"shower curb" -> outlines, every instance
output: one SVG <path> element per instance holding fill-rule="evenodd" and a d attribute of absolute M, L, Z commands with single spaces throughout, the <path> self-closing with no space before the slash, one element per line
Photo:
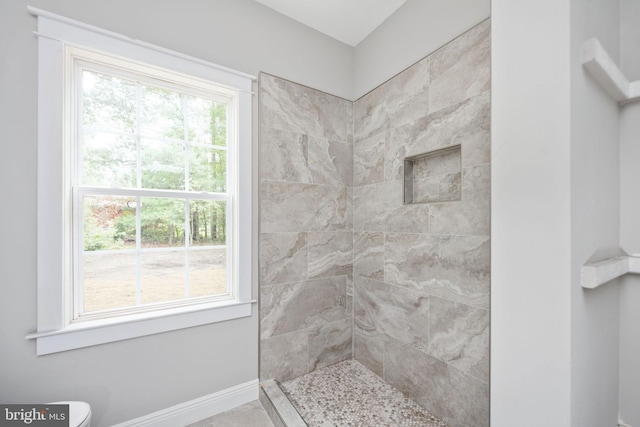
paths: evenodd
<path fill-rule="evenodd" d="M 275 380 L 269 380 L 260 383 L 260 388 L 259 399 L 264 408 L 275 427 L 309 427 L 303 419 L 281 389 Z"/>

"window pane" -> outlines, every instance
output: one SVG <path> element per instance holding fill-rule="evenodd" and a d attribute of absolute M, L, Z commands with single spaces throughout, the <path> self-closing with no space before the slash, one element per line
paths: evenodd
<path fill-rule="evenodd" d="M 136 205 L 134 197 L 124 197 L 99 195 L 101 196 L 85 196 L 83 202 L 83 251 L 94 251 L 135 248 L 136 234 Z"/>
<path fill-rule="evenodd" d="M 189 140 L 194 143 L 221 146 L 226 146 L 226 116 L 227 104 L 201 98 L 188 96 L 188 108 L 189 114 L 188 118 Z"/>
<path fill-rule="evenodd" d="M 212 124 L 213 144 L 219 146 L 227 146 L 227 106 L 226 104 L 214 102 L 212 112 Z"/>
<path fill-rule="evenodd" d="M 158 138 L 164 138 L 184 140 L 185 136 L 184 117 L 181 97 L 178 93 L 163 89 L 150 87 L 141 85 L 141 92 L 140 131 L 143 136 Z"/>
<path fill-rule="evenodd" d="M 227 161 L 226 156 L 226 150 L 218 150 L 194 146 L 190 147 L 189 160 L 190 190 L 195 191 L 222 192 L 226 192 L 226 165 Z"/>
<path fill-rule="evenodd" d="M 137 160 L 136 143 L 134 138 L 125 134 L 115 134 L 111 133 L 84 131 L 82 144 L 84 157 L 82 175 L 82 184 L 87 185 L 113 187 L 136 187 L 136 166 Z"/>
<path fill-rule="evenodd" d="M 180 144 L 149 140 L 142 140 L 141 145 L 142 179 L 142 187 L 145 188 L 183 190 L 185 183 L 184 156 L 184 147 Z"/>
<path fill-rule="evenodd" d="M 185 219 L 185 201 L 180 199 L 154 198 L 145 197 L 141 199 L 141 244 L 143 248 L 174 247 L 183 247 L 185 235 L 184 231 Z"/>
<path fill-rule="evenodd" d="M 136 127 L 136 84 L 116 77 L 106 75 L 83 69 L 82 94 L 82 118 L 83 126 L 106 130 L 133 133 Z"/>
<path fill-rule="evenodd" d="M 195 246 L 202 245 L 226 245 L 226 202 L 218 201 L 190 200 L 190 229 L 191 245 Z"/>
<path fill-rule="evenodd" d="M 83 280 L 83 304 L 85 313 L 98 310 L 128 307 L 136 305 L 136 253 L 121 253 L 85 252 L 82 258 Z"/>
<path fill-rule="evenodd" d="M 135 198 L 131 197 L 99 196 L 85 196 L 83 202 L 83 251 L 82 258 L 83 309 L 85 313 L 92 311 L 136 305 L 136 259 L 135 254 L 112 253 L 104 251 L 134 248 L 136 239 L 135 222 L 136 211 Z"/>
<path fill-rule="evenodd" d="M 200 249 L 189 251 L 189 297 L 196 297 L 212 295 L 218 295 L 227 293 L 226 254 L 226 249 Z"/>
<path fill-rule="evenodd" d="M 213 144 L 213 135 L 212 128 L 213 118 L 212 113 L 213 105 L 213 101 L 190 96 L 186 99 L 188 100 L 188 109 L 189 113 L 188 118 L 189 141 L 202 144 Z"/>
<path fill-rule="evenodd" d="M 185 254 L 184 250 L 175 250 L 171 251 L 147 252 L 140 254 L 141 268 L 141 303 L 143 304 L 176 300 L 185 298 L 186 287 L 185 264 Z"/>

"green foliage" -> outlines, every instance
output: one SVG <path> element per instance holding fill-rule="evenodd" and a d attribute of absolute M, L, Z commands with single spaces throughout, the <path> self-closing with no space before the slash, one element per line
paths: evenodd
<path fill-rule="evenodd" d="M 85 70 L 83 78 L 83 172 L 82 181 L 84 185 L 137 188 L 140 181 L 142 188 L 184 190 L 187 184 L 191 191 L 226 192 L 227 173 L 227 104 Z M 118 249 L 135 245 L 138 234 L 143 247 L 182 246 L 188 233 L 192 245 L 212 245 L 226 243 L 226 203 L 191 199 L 186 220 L 184 199 L 142 197 L 140 207 L 132 199 L 107 196 L 93 196 L 85 206 L 84 230 L 85 250 Z M 136 209 L 140 209 L 140 230 L 136 229 Z"/>
<path fill-rule="evenodd" d="M 190 206 L 191 210 L 190 217 L 190 231 L 191 243 L 201 245 L 222 244 L 226 244 L 226 203 L 222 202 L 200 201 L 192 201 Z"/>
<path fill-rule="evenodd" d="M 84 222 L 83 226 L 84 242 L 84 251 L 91 251 L 121 249 L 125 247 L 126 240 L 124 234 L 118 234 L 117 229 L 117 223 L 119 218 L 126 217 L 126 212 L 123 212 L 123 206 L 126 206 L 126 200 L 110 197 L 98 197 L 90 196 L 85 198 L 84 205 Z"/>
<path fill-rule="evenodd" d="M 84 251 L 94 251 L 106 249 L 111 249 L 110 245 L 112 241 L 110 234 L 110 230 L 99 227 L 97 227 L 93 218 L 89 218 L 89 220 L 84 222 Z"/>
<path fill-rule="evenodd" d="M 122 207 L 119 214 L 114 218 L 113 225 L 113 240 L 122 242 L 125 245 L 130 245 L 135 244 L 136 230 L 136 213 L 134 204 L 130 203 Z"/>
<path fill-rule="evenodd" d="M 151 246 L 180 246 L 184 245 L 184 222 L 185 209 L 183 200 L 158 198 L 143 198 L 141 212 L 141 237 L 142 245 L 146 247 Z"/>

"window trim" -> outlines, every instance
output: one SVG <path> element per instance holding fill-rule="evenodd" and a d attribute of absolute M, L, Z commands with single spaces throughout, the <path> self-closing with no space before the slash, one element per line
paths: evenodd
<path fill-rule="evenodd" d="M 26 339 L 36 339 L 37 354 L 42 355 L 249 316 L 255 301 L 251 298 L 252 280 L 251 250 L 252 236 L 252 180 L 251 161 L 238 161 L 238 159 L 252 159 L 252 84 L 254 77 L 167 49 L 133 39 L 29 6 L 28 11 L 38 19 L 38 123 L 37 260 L 37 332 L 27 335 Z M 69 105 L 70 91 L 65 89 L 65 51 L 68 44 L 138 61 L 226 86 L 238 93 L 237 128 L 233 130 L 238 136 L 237 159 L 229 159 L 237 166 L 234 211 L 233 233 L 237 238 L 238 256 L 232 258 L 238 275 L 237 299 L 199 304 L 103 319 L 71 323 L 67 308 L 69 297 L 69 269 L 63 267 L 72 261 L 64 249 L 72 235 L 65 213 L 72 209 L 71 198 L 64 190 L 68 171 L 65 138 L 73 129 L 65 128 L 65 104 Z"/>

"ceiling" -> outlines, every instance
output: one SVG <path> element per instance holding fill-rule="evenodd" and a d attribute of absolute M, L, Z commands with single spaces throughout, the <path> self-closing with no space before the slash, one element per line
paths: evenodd
<path fill-rule="evenodd" d="M 407 0 L 255 0 L 258 2 L 274 10 L 351 46 L 355 46 L 367 36 L 402 5 Z"/>

